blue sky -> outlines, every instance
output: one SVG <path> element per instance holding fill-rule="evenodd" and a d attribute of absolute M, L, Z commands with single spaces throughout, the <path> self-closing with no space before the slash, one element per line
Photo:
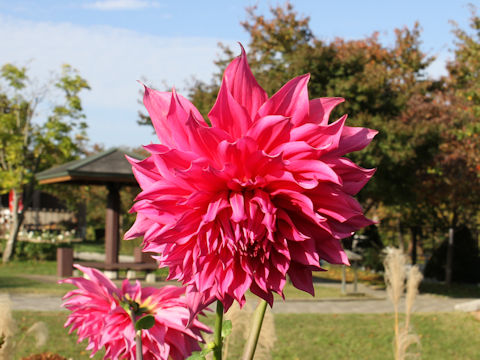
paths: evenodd
<path fill-rule="evenodd" d="M 78 1 L 68 0 L 0 0 L 0 36 L 1 40 L 0 64 L 9 62 L 30 67 L 31 75 L 40 82 L 48 79 L 52 70 L 57 70 L 63 62 L 74 66 L 90 83 L 92 90 L 82 97 L 89 126 L 88 134 L 92 143 L 101 143 L 107 147 L 123 145 L 134 147 L 156 140 L 149 129 L 136 126 L 137 111 L 142 108 L 138 103 L 140 88 L 136 80 L 144 77 L 161 89 L 164 82 L 181 90 L 192 76 L 204 80 L 209 80 L 214 69 L 213 61 L 219 52 L 217 45 L 219 41 L 235 47 L 237 40 L 248 45 L 248 37 L 239 24 L 246 16 L 245 7 L 258 4 L 260 12 L 266 14 L 270 5 L 275 5 L 284 1 L 232 1 L 92 0 Z M 451 56 L 449 51 L 454 45 L 449 20 L 454 20 L 465 30 L 468 26 L 469 13 L 468 2 L 479 7 L 480 1 L 446 0 L 406 0 L 400 1 L 382 0 L 339 0 L 335 1 L 317 0 L 291 1 L 298 13 L 310 16 L 310 26 L 317 37 L 327 41 L 337 37 L 356 39 L 370 35 L 374 31 L 379 31 L 383 42 L 388 45 L 393 42 L 393 28 L 411 26 L 418 20 L 422 27 L 423 50 L 432 55 L 439 58 L 428 70 L 433 77 L 444 73 L 445 61 Z"/>

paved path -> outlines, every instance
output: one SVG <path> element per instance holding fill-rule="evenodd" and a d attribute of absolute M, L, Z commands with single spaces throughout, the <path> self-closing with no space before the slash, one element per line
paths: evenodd
<path fill-rule="evenodd" d="M 273 313 L 331 313 L 335 314 L 348 313 L 386 313 L 393 312 L 393 306 L 389 300 L 385 298 L 383 299 L 354 299 L 350 300 L 344 299 L 310 301 L 296 301 L 276 302 L 273 308 Z M 454 311 L 455 304 L 464 303 L 473 299 L 457 299 L 433 296 L 429 295 L 420 295 L 415 302 L 413 312 L 449 312 Z M 401 312 L 405 308 L 403 301 L 400 305 Z"/>
<path fill-rule="evenodd" d="M 381 313 L 386 313 L 393 312 L 393 306 L 389 300 L 385 291 L 371 289 L 362 284 L 359 284 L 359 291 L 368 296 L 352 298 L 297 300 L 285 301 L 276 301 L 273 308 L 273 313 Z M 28 294 L 15 294 L 10 296 L 14 310 L 27 310 L 58 311 L 62 310 L 61 305 L 62 301 L 60 296 Z M 449 312 L 454 311 L 454 305 L 465 303 L 476 299 L 462 298 L 450 298 L 441 296 L 427 295 L 419 295 L 415 301 L 414 312 Z M 326 286 L 339 287 L 339 284 L 321 284 Z M 255 305 L 256 301 L 250 301 L 251 306 Z M 404 309 L 403 300 L 400 309 Z"/>

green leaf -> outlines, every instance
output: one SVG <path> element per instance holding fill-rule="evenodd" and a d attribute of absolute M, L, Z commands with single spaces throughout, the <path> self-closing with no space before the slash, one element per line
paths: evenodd
<path fill-rule="evenodd" d="M 204 356 L 208 355 L 211 351 L 212 352 L 215 347 L 215 344 L 212 342 L 207 344 L 206 348 L 203 349 L 200 354 Z"/>
<path fill-rule="evenodd" d="M 231 320 L 224 320 L 222 325 L 222 329 L 221 334 L 222 338 L 224 339 L 229 336 L 232 330 L 232 324 Z"/>
<path fill-rule="evenodd" d="M 153 327 L 155 323 L 155 319 L 153 315 L 148 314 L 136 321 L 135 326 L 136 331 L 144 329 L 147 330 Z"/>

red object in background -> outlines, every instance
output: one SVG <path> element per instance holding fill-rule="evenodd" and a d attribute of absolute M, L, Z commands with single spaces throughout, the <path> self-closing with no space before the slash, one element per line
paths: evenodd
<path fill-rule="evenodd" d="M 14 192 L 12 189 L 9 194 L 9 209 L 12 214 L 13 212 L 13 206 L 14 208 L 13 202 Z M 21 198 L 20 197 L 18 208 L 18 210 L 16 211 L 21 212 L 23 209 L 23 202 Z"/>

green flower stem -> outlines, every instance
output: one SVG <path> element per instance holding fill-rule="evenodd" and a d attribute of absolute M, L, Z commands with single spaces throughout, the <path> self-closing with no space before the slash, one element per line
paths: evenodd
<path fill-rule="evenodd" d="M 215 321 L 214 336 L 214 340 L 213 359 L 216 360 L 222 360 L 222 332 L 223 314 L 224 310 L 222 302 L 217 300 L 216 315 Z"/>
<path fill-rule="evenodd" d="M 244 351 L 243 355 L 242 360 L 253 360 L 254 355 L 257 345 L 265 313 L 267 305 L 266 301 L 262 299 L 256 309 L 253 317 L 252 326 Z"/>
<path fill-rule="evenodd" d="M 136 330 L 135 334 L 136 352 L 136 360 L 143 360 L 142 341 L 142 330 Z M 128 312 L 132 321 L 132 323 L 135 329 L 135 325 L 137 320 L 134 307 L 133 309 L 131 304 L 130 304 Z"/>
<path fill-rule="evenodd" d="M 137 329 L 135 338 L 136 344 L 136 360 L 143 360 L 142 341 L 142 330 L 138 330 Z"/>

